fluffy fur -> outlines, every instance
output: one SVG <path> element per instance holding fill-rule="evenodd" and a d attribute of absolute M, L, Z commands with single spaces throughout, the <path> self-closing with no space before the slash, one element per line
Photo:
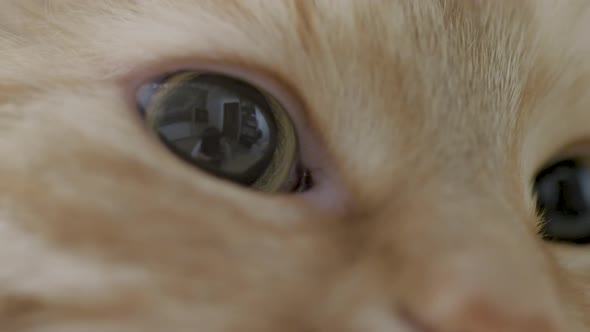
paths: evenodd
<path fill-rule="evenodd" d="M 542 242 L 536 231 L 540 221 L 535 212 L 530 182 L 537 170 L 569 144 L 588 138 L 590 131 L 590 4 L 584 0 L 508 0 L 486 1 L 454 0 L 210 0 L 127 0 L 123 1 L 57 0 L 1 0 L 0 7 L 0 331 L 15 332 L 154 332 L 158 331 L 247 332 L 318 332 L 322 331 L 433 332 L 577 332 L 590 331 L 590 247 L 573 247 Z M 135 84 L 180 66 L 212 66 L 263 78 L 273 90 L 291 96 L 302 135 L 321 148 L 309 150 L 304 158 L 319 160 L 318 188 L 307 196 L 263 195 L 215 179 L 178 161 L 144 130 L 131 101 Z"/>

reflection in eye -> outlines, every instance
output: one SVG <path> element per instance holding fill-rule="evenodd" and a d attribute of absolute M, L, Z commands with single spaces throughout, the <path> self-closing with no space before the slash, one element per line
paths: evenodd
<path fill-rule="evenodd" d="M 244 185 L 267 191 L 302 190 L 301 171 L 298 162 L 298 145 L 295 130 L 287 113 L 274 98 L 246 83 L 226 76 L 195 72 L 186 72 L 173 75 L 159 83 L 146 85 L 138 92 L 138 102 L 144 113 L 148 125 L 171 151 L 183 159 L 216 176 Z"/>

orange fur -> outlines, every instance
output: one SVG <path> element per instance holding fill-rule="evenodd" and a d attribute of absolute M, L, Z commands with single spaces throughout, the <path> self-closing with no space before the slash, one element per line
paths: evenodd
<path fill-rule="evenodd" d="M 565 146 L 588 137 L 590 130 L 590 39 L 590 5 L 587 1 L 349 0 L 143 0 L 139 1 L 5 0 L 0 5 L 0 195 L 0 330 L 9 332 L 120 331 L 294 332 L 307 331 L 445 332 L 590 331 L 590 248 L 550 244 L 539 239 L 530 182 L 536 171 Z M 334 189 L 322 193 L 337 203 L 326 207 L 296 196 L 258 194 L 219 180 L 181 163 L 145 132 L 129 100 L 134 83 L 179 67 L 204 65 L 258 77 L 294 101 L 302 132 L 321 145 L 323 169 Z"/>

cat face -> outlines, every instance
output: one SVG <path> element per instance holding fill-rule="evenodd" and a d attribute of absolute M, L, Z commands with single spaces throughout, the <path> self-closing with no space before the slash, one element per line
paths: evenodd
<path fill-rule="evenodd" d="M 344 0 L 242 1 L 8 1 L 0 4 L 0 224 L 0 329 L 17 332 L 92 331 L 258 331 L 366 331 L 385 332 L 590 331 L 590 246 L 543 240 L 533 185 L 537 176 L 554 158 L 586 158 L 584 142 L 590 134 L 590 44 L 587 36 L 590 8 L 586 2 L 425 0 L 365 1 Z M 298 193 L 275 193 L 247 188 L 183 161 L 151 133 L 137 105 L 137 91 L 146 84 L 180 71 L 205 71 L 236 78 L 262 89 L 283 106 L 271 110 L 289 115 L 299 143 L 298 159 L 308 170 L 314 184 Z"/>

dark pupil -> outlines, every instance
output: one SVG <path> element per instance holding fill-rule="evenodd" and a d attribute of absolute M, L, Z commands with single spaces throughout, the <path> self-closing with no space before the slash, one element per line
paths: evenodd
<path fill-rule="evenodd" d="M 590 242 L 590 172 L 586 165 L 574 160 L 567 160 L 550 167 L 537 176 L 535 187 L 538 197 L 538 207 L 545 216 L 544 234 L 550 239 L 574 242 Z"/>
<path fill-rule="evenodd" d="M 163 82 L 173 88 L 157 103 L 155 111 L 158 115 L 154 127 L 162 141 L 181 158 L 217 176 L 237 182 L 244 185 L 251 185 L 265 173 L 271 163 L 276 144 L 276 126 L 267 102 L 263 95 L 256 89 L 240 81 L 226 77 L 214 75 L 197 75 L 181 82 Z"/>

